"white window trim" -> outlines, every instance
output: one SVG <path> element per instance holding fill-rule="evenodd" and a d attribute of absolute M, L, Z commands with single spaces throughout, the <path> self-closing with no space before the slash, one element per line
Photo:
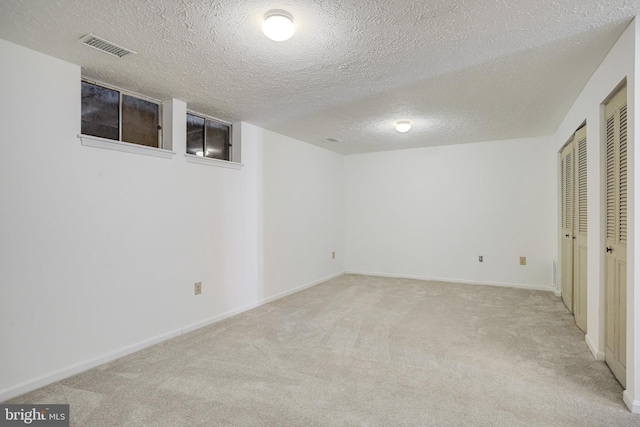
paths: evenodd
<path fill-rule="evenodd" d="M 159 148 L 152 147 L 136 144 L 97 137 L 83 134 L 77 134 L 78 138 L 80 139 L 83 146 L 106 149 L 116 151 L 168 159 L 172 159 L 176 152 Z"/>
<path fill-rule="evenodd" d="M 202 157 L 191 154 L 185 153 L 185 157 L 189 163 L 193 163 L 211 166 L 218 167 L 234 169 L 238 170 L 242 169 L 243 165 L 244 164 L 240 163 L 224 160 L 212 158 Z"/>

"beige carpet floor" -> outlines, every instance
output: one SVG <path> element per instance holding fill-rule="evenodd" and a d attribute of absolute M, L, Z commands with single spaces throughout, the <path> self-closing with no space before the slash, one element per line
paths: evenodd
<path fill-rule="evenodd" d="M 72 426 L 207 426 L 230 425 L 279 426 L 640 426 L 640 416 L 629 413 L 622 402 L 622 389 L 604 363 L 594 360 L 584 342 L 584 337 L 559 299 L 549 292 L 353 275 L 346 275 L 314 287 L 13 399 L 10 403 L 70 403 Z"/>

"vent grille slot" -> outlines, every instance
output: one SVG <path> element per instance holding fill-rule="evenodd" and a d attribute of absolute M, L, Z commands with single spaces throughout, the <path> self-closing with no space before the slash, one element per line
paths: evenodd
<path fill-rule="evenodd" d="M 577 192 L 578 232 L 583 233 L 587 233 L 587 148 L 586 137 L 578 142 L 577 147 L 577 155 L 578 159 L 577 172 Z"/>
<path fill-rule="evenodd" d="M 113 43 L 102 38 L 96 36 L 92 34 L 88 34 L 80 39 L 79 42 L 85 45 L 111 55 L 121 58 L 130 55 L 136 54 L 136 52 Z"/>
<path fill-rule="evenodd" d="M 615 220 L 615 208 L 616 210 L 615 189 L 616 180 L 615 173 L 616 169 L 615 164 L 615 118 L 613 114 L 606 120 L 606 237 L 609 239 L 615 239 L 615 231 L 616 227 Z"/>
<path fill-rule="evenodd" d="M 619 243 L 626 246 L 627 240 L 627 186 L 628 188 L 627 179 L 627 105 L 625 104 L 620 110 L 620 147 L 619 170 L 620 175 L 619 188 Z"/>
<path fill-rule="evenodd" d="M 574 162 L 572 153 L 569 153 L 565 158 L 565 162 L 564 177 L 565 181 L 564 186 L 564 227 L 571 229 L 573 226 L 574 219 L 572 177 L 574 172 L 572 167 Z"/>

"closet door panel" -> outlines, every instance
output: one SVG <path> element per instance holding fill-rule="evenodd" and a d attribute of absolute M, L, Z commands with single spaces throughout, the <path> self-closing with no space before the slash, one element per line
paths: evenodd
<path fill-rule="evenodd" d="M 627 282 L 626 272 L 627 264 L 627 124 L 626 87 L 624 87 L 605 105 L 605 205 L 606 216 L 605 239 L 606 244 L 605 261 L 605 361 L 623 387 L 626 387 L 626 304 Z"/>

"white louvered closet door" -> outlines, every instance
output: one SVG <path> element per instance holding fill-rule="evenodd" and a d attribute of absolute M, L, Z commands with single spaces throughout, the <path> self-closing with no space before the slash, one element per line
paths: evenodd
<path fill-rule="evenodd" d="M 562 299 L 569 311 L 573 313 L 573 239 L 572 239 L 574 215 L 574 144 L 572 140 L 563 149 L 561 155 L 561 229 L 562 236 L 561 253 L 561 267 L 562 275 L 561 279 L 562 293 Z"/>
<path fill-rule="evenodd" d="M 574 163 L 574 185 L 573 236 L 573 308 L 576 324 L 583 332 L 587 333 L 587 150 L 586 125 L 575 132 L 573 141 L 575 162 Z"/>
<path fill-rule="evenodd" d="M 625 86 L 605 105 L 606 153 L 606 219 L 605 290 L 605 360 L 622 386 L 626 388 L 626 335 L 627 249 L 627 107 Z"/>

